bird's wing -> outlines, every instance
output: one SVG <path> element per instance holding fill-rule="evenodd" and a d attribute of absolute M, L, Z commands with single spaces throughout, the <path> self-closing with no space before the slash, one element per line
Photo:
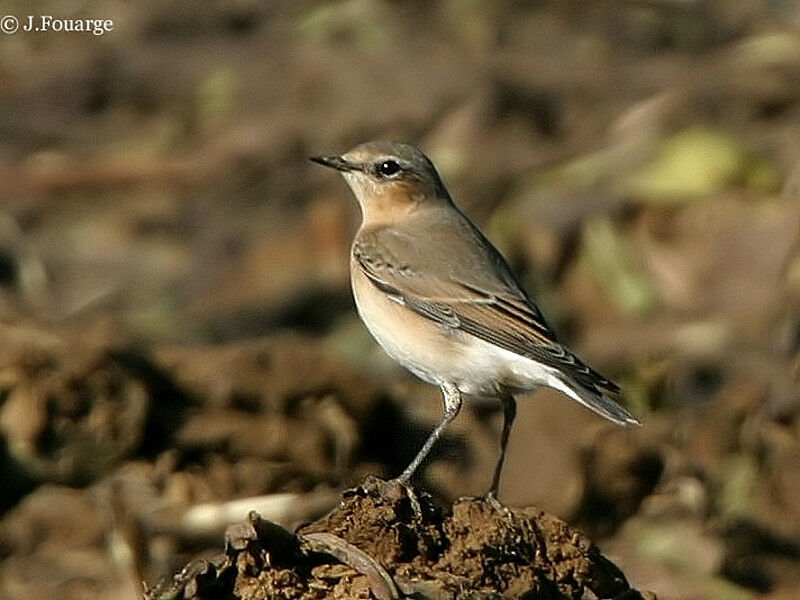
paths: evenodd
<path fill-rule="evenodd" d="M 457 232 L 478 235 L 467 244 L 463 235 L 449 236 L 449 246 L 443 239 L 429 238 L 421 242 L 425 232 L 398 230 L 386 227 L 359 233 L 354 242 L 352 252 L 357 265 L 372 282 L 397 301 L 401 301 L 413 310 L 446 326 L 462 329 L 473 319 L 477 324 L 491 324 L 493 329 L 505 332 L 510 339 L 526 340 L 531 344 L 550 344 L 557 343 L 553 332 L 538 309 L 526 296 L 514 279 L 501 256 L 477 230 Z M 428 250 L 427 255 L 420 252 L 421 246 Z"/>
<path fill-rule="evenodd" d="M 621 423 L 633 418 L 612 400 L 620 394 L 618 386 L 586 365 L 559 342 L 539 310 L 516 283 L 506 263 L 493 246 L 467 220 L 459 236 L 450 236 L 456 247 L 440 249 L 457 258 L 451 261 L 436 256 L 420 255 L 419 240 L 414 235 L 389 228 L 375 229 L 359 234 L 353 244 L 353 260 L 371 282 L 398 303 L 446 328 L 461 331 L 504 349 L 558 370 L 583 389 L 575 399 L 610 419 Z M 473 235 L 471 243 L 458 243 L 464 235 Z"/>

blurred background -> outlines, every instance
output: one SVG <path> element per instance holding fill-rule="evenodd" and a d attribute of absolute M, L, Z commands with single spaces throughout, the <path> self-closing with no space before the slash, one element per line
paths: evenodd
<path fill-rule="evenodd" d="M 442 414 L 440 394 L 394 365 L 373 342 L 353 310 L 347 269 L 350 240 L 359 220 L 358 208 L 339 176 L 306 160 L 309 155 L 340 153 L 370 138 L 415 142 L 434 160 L 457 202 L 502 250 L 559 333 L 582 357 L 623 386 L 625 405 L 645 422 L 639 430 L 619 430 L 548 390 L 522 400 L 502 483 L 501 499 L 512 506 L 537 505 L 586 530 L 637 586 L 676 599 L 796 598 L 800 583 L 800 6 L 795 0 L 466 0 L 391 2 L 387 0 L 164 2 L 159 1 L 2 1 L 2 15 L 113 19 L 113 31 L 102 35 L 24 31 L 0 39 L 0 598 L 130 598 L 197 556 L 221 550 L 223 525 L 253 509 L 288 526 L 317 517 L 366 475 L 396 476 Z M 468 404 L 421 473 L 419 483 L 444 501 L 485 491 L 498 450 L 499 416 L 491 407 Z"/>

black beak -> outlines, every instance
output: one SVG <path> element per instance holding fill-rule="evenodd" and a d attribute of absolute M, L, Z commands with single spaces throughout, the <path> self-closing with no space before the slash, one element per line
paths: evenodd
<path fill-rule="evenodd" d="M 342 156 L 317 156 L 315 157 L 310 157 L 310 160 L 319 164 L 344 172 L 358 170 L 363 170 L 363 168 L 359 165 L 348 162 Z"/>

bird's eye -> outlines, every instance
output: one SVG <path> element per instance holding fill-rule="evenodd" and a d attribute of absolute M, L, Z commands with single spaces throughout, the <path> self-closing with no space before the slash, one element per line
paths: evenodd
<path fill-rule="evenodd" d="M 390 160 L 382 162 L 377 165 L 377 172 L 381 175 L 385 177 L 390 177 L 397 174 L 401 169 L 400 165 L 396 161 Z"/>

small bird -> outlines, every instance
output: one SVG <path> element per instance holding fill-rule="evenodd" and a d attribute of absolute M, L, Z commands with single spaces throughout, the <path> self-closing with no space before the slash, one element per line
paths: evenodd
<path fill-rule="evenodd" d="M 444 417 L 397 480 L 405 485 L 462 407 L 462 394 L 500 399 L 504 415 L 499 457 L 487 496 L 496 500 L 509 435 L 516 413 L 515 394 L 547 386 L 557 390 L 600 415 L 620 425 L 639 425 L 639 421 L 616 402 L 621 392 L 618 386 L 589 367 L 559 342 L 537 306 L 518 283 L 501 254 L 454 203 L 432 162 L 413 144 L 375 140 L 358 146 L 340 156 L 317 156 L 310 160 L 338 170 L 353 192 L 361 208 L 362 222 L 352 243 L 350 263 L 352 289 L 358 313 L 373 336 L 391 357 L 424 381 L 440 387 L 444 398 Z"/>

